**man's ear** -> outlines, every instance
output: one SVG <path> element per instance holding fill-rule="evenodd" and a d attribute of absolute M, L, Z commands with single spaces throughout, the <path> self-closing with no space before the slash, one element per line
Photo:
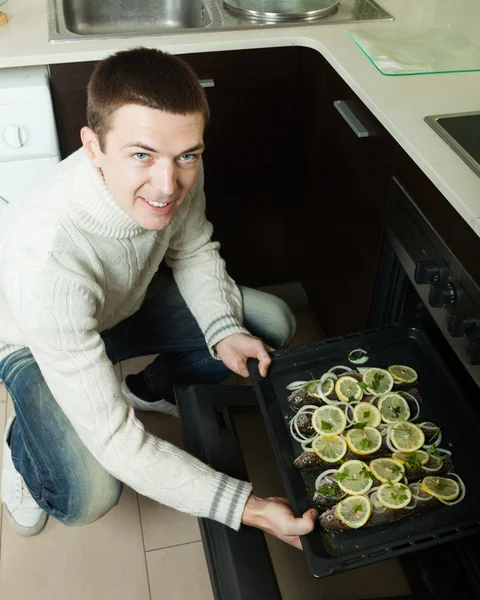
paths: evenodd
<path fill-rule="evenodd" d="M 81 130 L 81 136 L 82 144 L 86 154 L 91 161 L 97 168 L 101 168 L 101 160 L 103 153 L 100 147 L 99 141 L 97 136 L 95 132 L 88 126 L 84 126 Z"/>

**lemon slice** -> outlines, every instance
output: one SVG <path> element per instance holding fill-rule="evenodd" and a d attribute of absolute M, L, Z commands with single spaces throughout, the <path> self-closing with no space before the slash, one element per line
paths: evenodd
<path fill-rule="evenodd" d="M 345 402 L 353 401 L 357 401 L 361 399 L 363 395 L 363 391 L 358 382 L 354 377 L 350 376 L 342 376 L 337 379 L 335 386 L 335 391 L 339 399 Z"/>
<path fill-rule="evenodd" d="M 395 380 L 404 383 L 413 383 L 418 380 L 418 375 L 416 371 L 408 366 L 400 365 L 393 365 L 389 367 L 388 366 L 388 370 Z"/>
<path fill-rule="evenodd" d="M 347 445 L 345 441 L 341 436 L 335 435 L 328 436 L 322 435 L 316 437 L 312 442 L 312 449 L 320 458 L 326 462 L 336 462 L 341 460 L 347 451 Z"/>
<path fill-rule="evenodd" d="M 416 452 L 405 452 L 399 451 L 392 454 L 392 459 L 400 463 L 412 468 L 416 466 L 417 464 L 421 466 L 426 464 L 429 462 L 430 458 L 429 454 L 425 451 L 421 450 L 417 450 Z"/>
<path fill-rule="evenodd" d="M 428 476 L 423 479 L 421 486 L 424 491 L 442 500 L 449 501 L 456 499 L 460 493 L 460 489 L 458 483 L 452 479 L 433 476 Z"/>
<path fill-rule="evenodd" d="M 353 417 L 355 422 L 360 423 L 365 423 L 371 427 L 377 427 L 381 422 L 381 416 L 380 412 L 377 407 L 367 402 L 359 402 L 353 409 Z"/>
<path fill-rule="evenodd" d="M 370 517 L 372 512 L 372 506 L 369 499 L 364 496 L 349 496 L 337 504 L 335 511 L 338 518 L 346 525 L 351 528 L 359 528 L 365 525 Z"/>
<path fill-rule="evenodd" d="M 405 474 L 404 467 L 399 462 L 389 458 L 379 458 L 371 461 L 370 464 L 370 470 L 377 479 L 383 483 L 387 483 L 388 481 L 395 483 L 401 480 Z"/>
<path fill-rule="evenodd" d="M 319 399 L 323 399 L 318 393 L 318 387 L 321 383 L 317 380 L 309 382 L 306 387 L 307 393 L 311 396 Z M 322 384 L 321 390 L 324 395 L 328 397 L 332 393 L 334 389 L 334 384 L 335 386 L 333 379 L 327 378 Z"/>
<path fill-rule="evenodd" d="M 393 445 L 399 450 L 406 452 L 412 452 L 420 449 L 425 444 L 425 437 L 423 431 L 416 425 L 407 421 L 399 421 L 393 425 L 390 431 L 390 439 Z"/>
<path fill-rule="evenodd" d="M 382 420 L 387 423 L 392 423 L 398 421 L 407 421 L 410 416 L 410 410 L 407 401 L 400 395 L 396 393 L 387 393 L 380 398 L 378 402 L 378 408 L 381 414 Z"/>
<path fill-rule="evenodd" d="M 367 465 L 359 460 L 348 460 L 339 469 L 334 478 L 338 486 L 344 492 L 351 495 L 358 495 L 365 494 L 372 486 L 373 482 Z"/>
<path fill-rule="evenodd" d="M 382 446 L 382 437 L 379 431 L 372 427 L 366 427 L 362 429 L 353 429 L 348 431 L 346 435 L 346 441 L 350 449 L 355 453 L 361 455 L 366 455 L 377 451 Z"/>
<path fill-rule="evenodd" d="M 367 369 L 364 373 L 362 378 L 367 387 L 367 393 L 374 395 L 384 394 L 391 391 L 394 382 L 391 374 L 387 371 L 383 369 L 373 367 Z"/>
<path fill-rule="evenodd" d="M 409 487 L 400 483 L 392 483 L 394 484 L 385 483 L 379 487 L 376 493 L 378 501 L 387 508 L 394 509 L 399 509 L 403 508 L 409 504 L 412 497 L 412 493 Z"/>
<path fill-rule="evenodd" d="M 345 413 L 342 409 L 337 406 L 328 405 L 324 405 L 315 410 L 312 416 L 312 425 L 316 432 L 321 435 L 337 435 L 343 431 L 347 424 Z"/>

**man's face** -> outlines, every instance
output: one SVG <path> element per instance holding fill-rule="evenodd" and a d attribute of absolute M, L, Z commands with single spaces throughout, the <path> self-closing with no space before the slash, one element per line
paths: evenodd
<path fill-rule="evenodd" d="M 203 139 L 204 122 L 201 113 L 197 112 L 184 115 L 176 115 L 137 105 L 125 105 L 113 113 L 111 130 L 107 133 L 104 153 L 100 148 L 96 134 L 86 126 L 82 130 L 82 141 L 86 152 L 93 164 L 101 169 L 107 188 L 118 205 L 138 224 L 147 230 L 163 230 L 171 223 L 179 207 L 194 184 L 200 167 Z"/>

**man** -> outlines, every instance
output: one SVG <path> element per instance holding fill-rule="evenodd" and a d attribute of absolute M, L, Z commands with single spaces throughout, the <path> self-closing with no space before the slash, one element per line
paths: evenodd
<path fill-rule="evenodd" d="M 12 396 L 15 411 L 5 433 L 2 493 L 6 514 L 18 533 L 31 536 L 42 530 L 48 514 L 67 525 L 85 525 L 99 518 L 118 502 L 123 482 L 152 499 L 190 514 L 211 518 L 238 530 L 241 523 L 256 526 L 300 548 L 299 535 L 312 531 L 317 511 L 308 511 L 297 520 L 283 499 L 260 499 L 253 495 L 251 485 L 217 472 L 186 453 L 146 432 L 133 410 L 153 410 L 177 416 L 171 382 L 221 382 L 231 371 L 247 377 L 246 359 L 257 357 L 261 374 L 268 372 L 270 347 L 288 343 L 294 332 L 294 318 L 286 305 L 276 298 L 247 288 L 239 289 L 227 274 L 216 243 L 211 242 L 212 227 L 206 219 L 202 169 L 203 131 L 209 115 L 206 97 L 193 72 L 179 58 L 142 48 L 121 52 L 99 63 L 88 85 L 88 126 L 81 129 L 82 148 L 61 163 L 52 177 L 32 189 L 4 212 L 0 226 L 0 376 Z M 150 366 L 119 385 L 113 367 L 116 362 L 144 354 L 159 354 Z M 158 271 L 164 258 L 172 274 Z"/>

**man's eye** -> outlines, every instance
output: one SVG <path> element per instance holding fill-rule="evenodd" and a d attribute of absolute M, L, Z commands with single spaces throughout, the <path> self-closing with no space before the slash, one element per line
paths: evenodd
<path fill-rule="evenodd" d="M 149 158 L 149 155 L 145 153 L 139 152 L 137 153 L 135 153 L 134 156 L 135 158 L 141 161 L 144 161 Z"/>
<path fill-rule="evenodd" d="M 185 154 L 181 156 L 180 157 L 180 162 L 187 163 L 192 163 L 196 161 L 198 157 L 198 155 L 194 154 Z"/>

